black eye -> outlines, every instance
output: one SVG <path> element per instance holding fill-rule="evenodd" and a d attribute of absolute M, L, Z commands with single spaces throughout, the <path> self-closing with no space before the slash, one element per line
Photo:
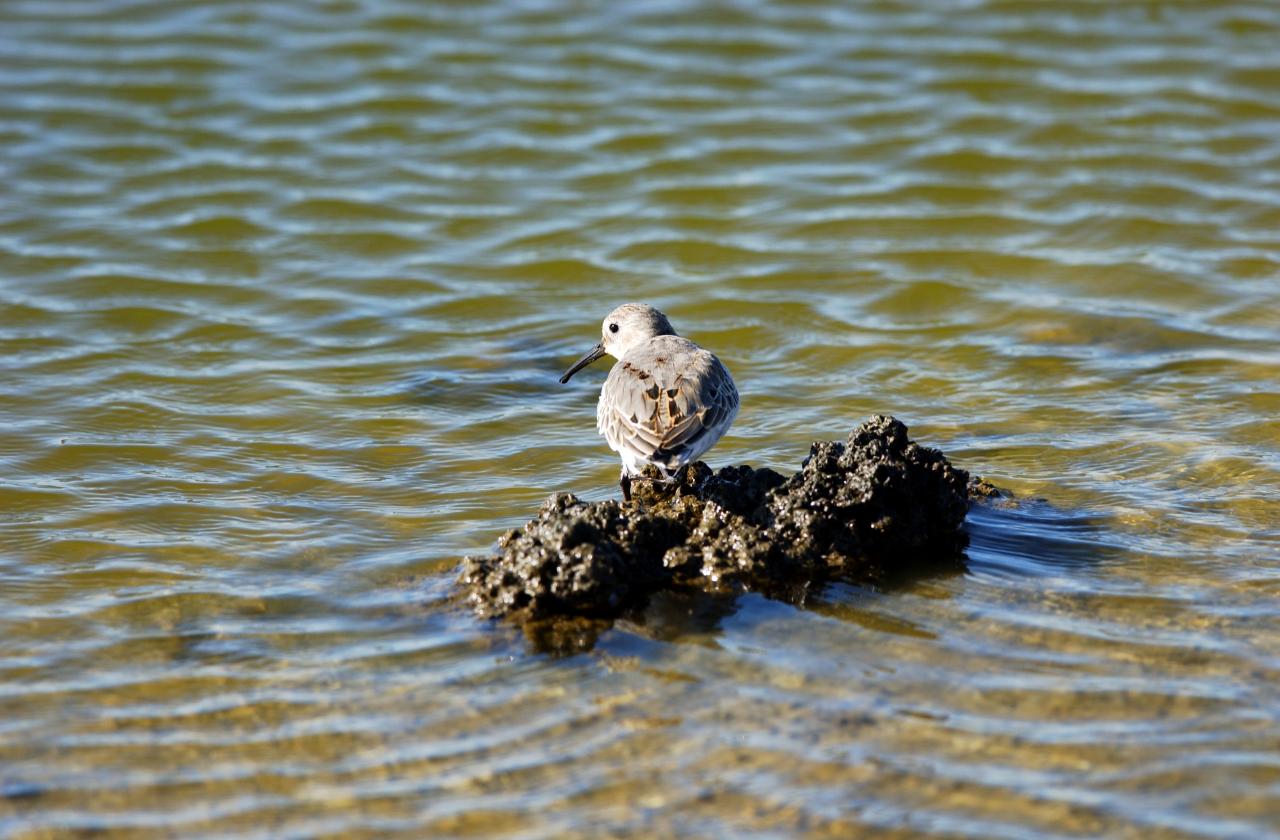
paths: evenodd
<path fill-rule="evenodd" d="M 611 333 L 617 333 L 619 329 L 618 323 L 612 323 L 608 326 Z"/>

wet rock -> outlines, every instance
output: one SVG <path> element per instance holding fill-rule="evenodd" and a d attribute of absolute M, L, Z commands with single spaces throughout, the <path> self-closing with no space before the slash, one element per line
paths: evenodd
<path fill-rule="evenodd" d="M 470 600 L 481 615 L 501 615 L 521 611 L 537 617 L 567 614 L 590 616 L 612 615 L 642 599 L 644 595 L 667 582 L 669 575 L 661 563 L 667 549 L 680 543 L 686 535 L 677 520 L 636 510 L 615 501 L 585 503 L 569 492 L 552 494 L 540 509 L 537 517 L 518 530 L 511 531 L 499 539 L 497 556 L 465 559 L 462 582 L 470 591 Z"/>
<path fill-rule="evenodd" d="M 831 579 L 872 579 L 904 568 L 958 559 L 968 541 L 962 528 L 968 500 L 968 473 L 952 466 L 939 451 L 910 442 L 905 425 L 889 416 L 874 416 L 853 431 L 845 442 L 816 441 L 799 471 L 788 478 L 772 470 L 733 465 L 715 472 L 699 461 L 673 486 L 650 481 L 635 482 L 633 504 L 610 501 L 587 503 L 568 493 L 556 493 L 545 502 L 534 520 L 500 538 L 497 555 L 465 558 L 460 582 L 472 607 L 483 616 L 517 616 L 531 623 L 558 616 L 613 617 L 644 603 L 650 594 L 665 588 L 692 588 L 715 592 L 754 590 L 780 596 Z"/>
<path fill-rule="evenodd" d="M 1005 494 L 997 487 L 985 479 L 979 476 L 971 476 L 968 486 L 968 494 L 971 499 L 983 499 L 988 500 L 1005 498 Z"/>

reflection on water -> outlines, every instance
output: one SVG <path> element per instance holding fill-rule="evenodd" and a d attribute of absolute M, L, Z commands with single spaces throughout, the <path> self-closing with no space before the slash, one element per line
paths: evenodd
<path fill-rule="evenodd" d="M 1123 537 L 1109 536 L 1105 523 L 1097 516 L 1058 510 L 1041 498 L 1014 502 L 1002 501 L 972 506 L 966 521 L 972 544 L 971 552 L 988 574 L 1004 574 L 1011 576 L 1071 574 L 1075 570 L 1087 570 L 1102 564 L 1124 562 Z"/>
<path fill-rule="evenodd" d="M 0 834 L 458 836 L 1263 836 L 1279 826 L 1280 656 L 1280 329 L 1280 9 L 1271 4 L 826 3 L 426 4 L 378 0 L 243 5 L 18 0 L 0 7 L 0 781 Z M 554 488 L 600 499 L 615 492 L 616 460 L 594 436 L 595 369 L 571 389 L 554 381 L 614 303 L 650 300 L 735 371 L 743 411 L 710 460 L 792 468 L 815 439 L 839 439 L 870 413 L 892 413 L 961 466 L 1013 490 L 1019 504 L 982 503 L 972 511 L 967 565 L 875 586 L 833 585 L 797 600 L 665 595 L 613 627 L 578 628 L 555 658 L 506 627 L 474 621 L 451 597 L 456 562 L 525 520 Z"/>

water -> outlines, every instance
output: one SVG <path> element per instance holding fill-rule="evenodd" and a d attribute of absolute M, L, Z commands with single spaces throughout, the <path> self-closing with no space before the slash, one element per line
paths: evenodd
<path fill-rule="evenodd" d="M 1280 58 L 1280 7 L 1270 3 L 531 4 L 14 2 L 0 9 L 0 836 L 634 836 L 1257 837 L 1280 834 Z M 449 601 L 458 557 L 487 548 L 556 488 L 599 499 L 616 494 L 616 462 L 592 428 L 602 365 L 561 387 L 555 377 L 594 340 L 603 312 L 630 298 L 651 301 L 728 364 L 744 396 L 741 416 L 710 461 L 795 468 L 812 439 L 840 437 L 871 412 L 893 413 L 963 466 L 1017 493 L 1024 505 L 974 511 L 967 573 L 917 577 L 883 590 L 834 585 L 802 609 L 753 596 L 711 605 L 663 598 L 577 656 L 545 657 L 503 626 L 479 623 Z"/>

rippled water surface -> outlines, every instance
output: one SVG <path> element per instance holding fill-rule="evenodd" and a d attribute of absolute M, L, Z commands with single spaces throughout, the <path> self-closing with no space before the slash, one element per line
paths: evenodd
<path fill-rule="evenodd" d="M 684 3 L 136 2 L 13 0 L 0 9 L 0 836 L 661 836 L 1256 837 L 1280 835 L 1280 4 L 1270 3 Z M 726 361 L 744 394 L 740 419 L 709 460 L 795 469 L 813 439 L 842 437 L 869 413 L 892 413 L 962 466 L 1012 490 L 1023 503 L 974 509 L 966 572 L 920 576 L 885 589 L 833 585 L 801 607 L 749 596 L 713 606 L 664 597 L 575 656 L 546 656 L 505 626 L 481 623 L 450 602 L 457 561 L 522 521 L 556 488 L 599 499 L 616 494 L 616 460 L 594 436 L 594 401 L 604 364 L 561 387 L 555 377 L 596 339 L 602 314 L 625 299 L 650 300 Z"/>

